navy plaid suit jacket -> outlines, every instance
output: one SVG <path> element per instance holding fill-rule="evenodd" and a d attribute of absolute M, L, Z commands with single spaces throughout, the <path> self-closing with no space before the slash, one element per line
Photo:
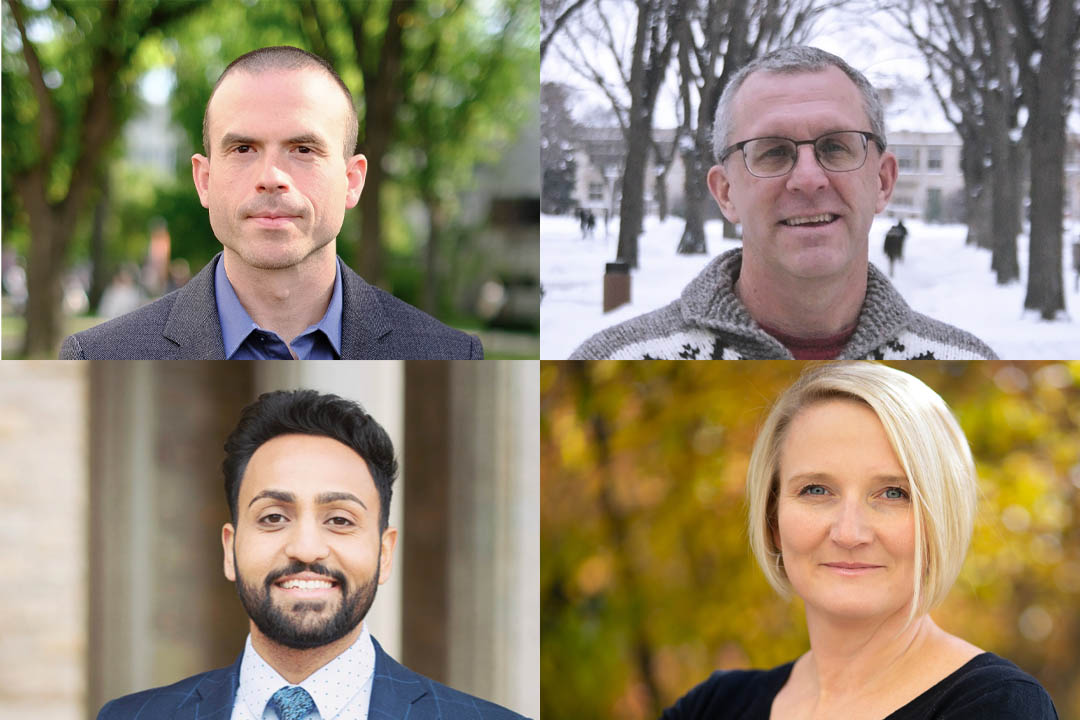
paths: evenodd
<path fill-rule="evenodd" d="M 372 637 L 376 657 L 373 683 L 368 716 L 369 720 L 524 720 L 523 716 L 489 702 L 450 688 L 405 668 L 386 653 Z M 98 720 L 230 720 L 239 682 L 241 656 L 232 666 L 196 675 L 169 686 L 142 691 L 110 701 L 99 711 Z"/>
<path fill-rule="evenodd" d="M 225 353 L 214 291 L 214 269 L 221 256 L 220 252 L 186 285 L 136 310 L 65 338 L 59 359 L 106 360 L 225 359 Z M 342 359 L 483 359 L 483 349 L 478 338 L 447 326 L 429 315 L 386 292 L 367 283 L 342 262 Z"/>

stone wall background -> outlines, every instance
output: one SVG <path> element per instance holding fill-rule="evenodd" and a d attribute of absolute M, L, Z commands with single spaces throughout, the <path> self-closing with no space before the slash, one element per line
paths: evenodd
<path fill-rule="evenodd" d="M 33 718 L 37 720 L 75 720 L 83 717 L 86 692 L 85 657 L 87 645 L 87 561 L 86 552 L 88 489 L 86 421 L 88 367 L 82 363 L 28 362 L 4 362 L 0 368 L 0 471 L 0 536 L 6 592 L 0 594 L 0 665 L 5 680 L 0 684 L 0 718 Z"/>

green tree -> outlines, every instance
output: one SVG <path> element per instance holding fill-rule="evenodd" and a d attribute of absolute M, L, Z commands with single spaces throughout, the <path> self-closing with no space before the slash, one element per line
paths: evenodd
<path fill-rule="evenodd" d="M 56 0 L 42 9 L 35 9 L 18 0 L 5 0 L 4 20 L 14 25 L 18 36 L 4 36 L 3 61 L 3 170 L 4 196 L 18 198 L 14 218 L 23 217 L 29 228 L 28 303 L 24 352 L 29 356 L 52 355 L 60 329 L 60 274 L 77 225 L 102 179 L 102 164 L 132 106 L 130 88 L 140 70 L 135 55 L 143 36 L 169 26 L 199 7 L 195 2 L 158 2 L 122 3 L 117 0 L 95 3 L 78 3 Z"/>

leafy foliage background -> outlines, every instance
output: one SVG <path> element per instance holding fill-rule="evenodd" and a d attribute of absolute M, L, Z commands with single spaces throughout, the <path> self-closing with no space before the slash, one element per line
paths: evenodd
<path fill-rule="evenodd" d="M 753 559 L 745 537 L 744 474 L 757 428 L 776 396 L 796 378 L 806 364 L 788 361 L 690 363 L 684 362 L 541 363 L 541 691 L 543 718 L 651 718 L 718 668 L 775 667 L 809 649 L 801 605 L 775 596 Z M 1080 528 L 1080 363 L 927 362 L 887 363 L 921 378 L 951 406 L 971 443 L 980 479 L 980 511 L 964 570 L 944 605 L 931 614 L 945 629 L 1009 659 L 1037 677 L 1051 694 L 1062 718 L 1080 718 Z"/>

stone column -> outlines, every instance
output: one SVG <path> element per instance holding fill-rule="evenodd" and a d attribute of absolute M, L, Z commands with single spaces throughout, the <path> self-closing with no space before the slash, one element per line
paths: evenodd
<path fill-rule="evenodd" d="M 0 599 L 3 633 L 0 643 L 0 667 L 4 668 L 4 679 L 0 693 L 0 717 L 45 720 L 75 720 L 84 716 L 86 699 L 85 655 L 87 644 L 87 556 L 86 552 L 87 450 L 85 423 L 88 367 L 84 364 L 41 361 L 6 361 L 0 364 L 0 499 L 5 515 L 0 532 L 9 591 Z"/>
<path fill-rule="evenodd" d="M 251 367 L 248 363 L 170 362 L 100 362 L 91 364 L 90 410 L 90 621 L 88 710 L 91 717 L 104 702 L 119 695 L 170 683 L 199 672 L 232 663 L 239 653 L 249 624 L 231 583 L 222 575 L 221 526 L 229 520 L 220 467 L 223 442 L 252 393 Z"/>

